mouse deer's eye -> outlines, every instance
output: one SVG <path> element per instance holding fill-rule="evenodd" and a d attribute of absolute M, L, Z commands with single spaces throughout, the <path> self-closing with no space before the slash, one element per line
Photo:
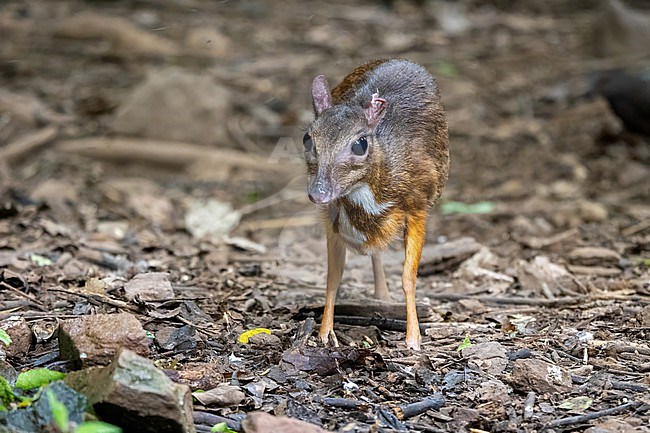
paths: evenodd
<path fill-rule="evenodd" d="M 313 148 L 313 141 L 309 133 L 306 133 L 303 138 L 303 145 L 306 152 L 310 152 Z"/>
<path fill-rule="evenodd" d="M 367 137 L 361 137 L 353 143 L 351 149 L 354 154 L 358 156 L 362 156 L 366 154 L 368 147 Z"/>

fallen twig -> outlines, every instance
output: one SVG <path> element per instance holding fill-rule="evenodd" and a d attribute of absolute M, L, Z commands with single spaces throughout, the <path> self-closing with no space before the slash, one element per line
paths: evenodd
<path fill-rule="evenodd" d="M 649 388 L 646 386 L 638 383 L 612 380 L 611 383 L 613 389 L 620 390 L 628 390 L 638 392 L 648 392 Z"/>
<path fill-rule="evenodd" d="M 229 166 L 241 167 L 259 171 L 272 172 L 293 176 L 301 172 L 297 167 L 285 164 L 270 164 L 266 158 L 230 149 L 213 148 L 189 143 L 160 141 L 156 140 L 94 137 L 60 142 L 56 147 L 65 152 L 79 154 L 97 159 L 101 159 L 118 162 L 128 161 L 155 164 L 178 169 L 184 169 L 198 162 L 205 163 L 213 162 L 221 170 Z"/>
<path fill-rule="evenodd" d="M 586 299 L 592 299 L 588 296 L 574 297 L 565 297 L 552 299 L 532 298 L 510 297 L 482 296 L 465 295 L 449 293 L 442 293 L 440 294 L 431 294 L 427 296 L 433 299 L 447 301 L 457 301 L 469 299 L 476 300 L 484 303 L 522 305 L 533 305 L 550 307 L 564 305 L 574 305 L 584 303 Z"/>
<path fill-rule="evenodd" d="M 59 132 L 58 128 L 54 126 L 49 126 L 21 137 L 6 146 L 0 150 L 0 160 L 8 162 L 10 164 L 18 162 L 28 156 L 34 156 L 35 152 L 41 147 L 53 141 L 57 136 Z"/>
<path fill-rule="evenodd" d="M 557 427 L 577 424 L 581 423 L 602 417 L 616 414 L 636 409 L 644 404 L 641 402 L 630 402 L 611 408 L 602 410 L 587 414 L 569 417 L 556 420 L 550 422 L 544 426 L 544 429 L 549 429 Z"/>
<path fill-rule="evenodd" d="M 441 393 L 437 393 L 420 401 L 413 403 L 399 406 L 393 409 L 398 419 L 403 420 L 419 415 L 426 412 L 431 409 L 438 410 L 445 404 L 445 400 Z"/>
<path fill-rule="evenodd" d="M 625 228 L 625 229 L 621 230 L 621 234 L 623 237 L 627 237 L 635 234 L 650 228 L 650 219 L 646 219 Z"/>
<path fill-rule="evenodd" d="M 345 409 L 351 410 L 356 409 L 366 409 L 369 405 L 368 403 L 358 400 L 354 399 L 340 398 L 323 398 L 322 403 L 329 406 Z"/>

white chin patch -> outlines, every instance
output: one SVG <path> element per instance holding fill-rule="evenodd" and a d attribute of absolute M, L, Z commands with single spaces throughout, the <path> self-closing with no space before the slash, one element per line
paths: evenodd
<path fill-rule="evenodd" d="M 363 208 L 366 213 L 370 215 L 379 215 L 388 209 L 394 203 L 390 202 L 378 204 L 368 184 L 366 183 L 358 183 L 346 196 L 349 200 Z"/>

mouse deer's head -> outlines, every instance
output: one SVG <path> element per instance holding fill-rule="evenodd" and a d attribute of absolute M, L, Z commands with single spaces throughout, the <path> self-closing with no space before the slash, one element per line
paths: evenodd
<path fill-rule="evenodd" d="M 304 149 L 308 172 L 309 184 L 308 191 L 310 200 L 318 204 L 326 204 L 345 195 L 359 182 L 367 176 L 373 164 L 381 158 L 381 149 L 377 146 L 376 129 L 385 112 L 387 102 L 377 92 L 372 95 L 366 106 L 343 103 L 334 104 L 327 80 L 321 75 L 315 78 L 312 85 L 312 95 L 315 118 L 303 138 Z"/>

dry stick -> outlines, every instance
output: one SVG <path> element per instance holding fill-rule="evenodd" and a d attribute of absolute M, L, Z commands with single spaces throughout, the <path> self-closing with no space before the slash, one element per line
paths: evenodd
<path fill-rule="evenodd" d="M 445 404 L 445 400 L 441 393 L 437 393 L 432 396 L 427 397 L 421 401 L 405 405 L 401 405 L 393 409 L 395 414 L 399 420 L 404 420 L 424 413 L 431 409 L 438 410 Z"/>
<path fill-rule="evenodd" d="M 567 297 L 552 299 L 509 297 L 483 296 L 475 296 L 445 293 L 428 295 L 429 298 L 445 301 L 457 301 L 469 299 L 476 300 L 486 303 L 524 305 L 534 305 L 552 307 L 550 306 L 570 305 L 574 305 L 582 303 L 587 299 L 591 299 L 588 296 L 576 297 L 567 298 Z"/>
<path fill-rule="evenodd" d="M 545 425 L 543 429 L 548 429 L 557 427 L 577 424 L 602 417 L 616 414 L 630 410 L 633 410 L 643 405 L 643 402 L 631 402 L 611 408 L 587 414 L 560 419 L 552 421 Z"/>
<path fill-rule="evenodd" d="M 650 219 L 646 219 L 646 220 L 641 221 L 625 228 L 625 229 L 621 230 L 621 234 L 623 237 L 627 237 L 645 230 L 649 228 L 650 228 Z"/>
<path fill-rule="evenodd" d="M 637 392 L 648 392 L 649 388 L 648 387 L 638 383 L 621 381 L 611 380 L 611 384 L 613 389 L 620 390 L 629 390 Z"/>
<path fill-rule="evenodd" d="M 54 140 L 58 134 L 58 128 L 54 126 L 49 126 L 42 129 L 19 138 L 6 146 L 0 150 L 0 160 L 9 162 L 10 164 L 22 160 L 28 155 L 33 156 L 34 152 L 43 146 Z"/>
<path fill-rule="evenodd" d="M 323 398 L 322 403 L 329 406 L 345 409 L 351 410 L 358 409 L 363 409 L 368 408 L 369 404 L 363 401 L 358 400 L 354 399 L 340 398 Z"/>
<path fill-rule="evenodd" d="M 95 294 L 89 294 L 62 289 L 54 288 L 50 288 L 46 291 L 51 291 L 65 293 L 70 295 L 77 296 L 84 298 L 91 302 L 95 302 L 100 303 L 107 304 L 114 307 L 119 308 L 125 309 L 137 313 L 142 313 L 141 309 L 135 306 L 129 304 L 125 302 L 105 297 Z"/>
<path fill-rule="evenodd" d="M 47 310 L 43 304 L 39 301 L 35 299 L 31 295 L 27 294 L 12 286 L 3 281 L 0 282 L 0 286 L 4 287 L 8 289 L 17 295 L 27 300 L 33 304 L 37 308 L 42 311 L 46 311 Z"/>
<path fill-rule="evenodd" d="M 162 165 L 171 168 L 184 169 L 198 162 L 211 162 L 223 169 L 229 167 L 238 167 L 295 177 L 300 171 L 298 164 L 270 164 L 266 158 L 235 150 L 211 148 L 204 146 L 181 142 L 173 142 L 145 139 L 110 138 L 98 137 L 62 141 L 56 145 L 58 149 L 67 153 L 73 153 L 94 158 L 117 162 L 138 162 Z"/>

